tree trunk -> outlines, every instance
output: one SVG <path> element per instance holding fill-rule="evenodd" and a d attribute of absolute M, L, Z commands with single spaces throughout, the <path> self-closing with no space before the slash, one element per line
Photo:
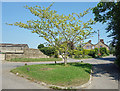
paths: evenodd
<path fill-rule="evenodd" d="M 64 65 L 68 64 L 67 63 L 67 58 L 65 58 L 64 61 Z"/>
<path fill-rule="evenodd" d="M 68 64 L 67 63 L 67 57 L 64 53 L 64 55 L 62 55 L 62 57 L 64 61 L 64 65 Z"/>

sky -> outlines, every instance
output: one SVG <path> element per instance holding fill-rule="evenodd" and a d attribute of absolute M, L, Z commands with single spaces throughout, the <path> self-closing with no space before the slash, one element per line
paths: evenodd
<path fill-rule="evenodd" d="M 30 13 L 31 12 L 23 7 L 27 5 L 30 6 L 34 6 L 38 5 L 42 7 L 47 7 L 53 2 L 2 2 L 2 43 L 6 43 L 21 44 L 29 44 L 27 45 L 31 48 L 37 48 L 38 45 L 46 42 L 43 38 L 40 38 L 37 34 L 33 33 L 31 33 L 31 31 L 26 29 L 15 26 L 11 26 L 5 24 L 7 23 L 11 23 L 20 22 L 20 21 L 24 23 L 29 20 L 34 20 L 38 18 L 34 16 L 34 15 Z M 56 10 L 58 14 L 63 14 L 67 15 L 75 12 L 76 13 L 81 13 L 87 9 L 91 7 L 91 8 L 96 6 L 98 2 L 55 2 L 53 6 L 51 8 L 52 10 Z M 110 44 L 108 42 L 112 39 L 108 37 L 107 38 L 108 32 L 107 34 L 105 29 L 107 26 L 107 24 L 104 24 L 98 23 L 92 26 L 94 31 L 100 30 L 100 38 L 103 39 L 106 44 Z M 84 21 L 84 22 L 90 19 L 94 19 L 94 15 L 92 12 L 92 11 L 81 20 Z M 90 38 L 85 40 L 87 42 L 88 40 L 92 40 L 92 43 L 95 44 L 98 42 L 97 34 L 94 34 L 93 37 Z"/>

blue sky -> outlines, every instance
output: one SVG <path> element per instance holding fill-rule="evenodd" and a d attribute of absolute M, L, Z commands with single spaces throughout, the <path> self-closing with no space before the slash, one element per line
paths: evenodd
<path fill-rule="evenodd" d="M 37 47 L 40 43 L 44 43 L 45 41 L 44 39 L 39 37 L 37 34 L 33 33 L 30 32 L 32 31 L 22 28 L 21 28 L 14 26 L 9 26 L 4 23 L 12 23 L 21 21 L 21 22 L 25 23 L 27 20 L 36 19 L 36 17 L 30 13 L 27 9 L 24 8 L 25 5 L 31 6 L 35 6 L 36 5 L 48 7 L 51 3 L 52 2 L 2 2 L 2 43 L 7 43 L 28 44 L 30 48 L 37 48 Z M 97 5 L 97 2 L 65 2 L 55 2 L 51 9 L 54 10 L 55 10 L 59 13 L 57 14 L 63 14 L 67 15 L 72 13 L 74 12 L 78 13 L 82 13 L 85 10 L 91 7 L 93 7 Z M 104 39 L 105 43 L 108 44 L 107 42 L 111 40 L 111 38 L 107 37 L 108 33 L 106 33 L 105 27 L 108 25 L 104 24 L 98 23 L 93 26 L 93 30 L 95 30 L 95 31 L 99 29 L 100 31 L 100 38 Z M 93 20 L 94 16 L 91 11 L 89 14 L 85 16 L 82 20 L 85 21 L 90 19 L 91 17 Z M 86 42 L 91 39 L 93 44 L 97 43 L 97 34 L 93 34 L 94 37 L 88 38 L 90 39 L 85 40 Z"/>

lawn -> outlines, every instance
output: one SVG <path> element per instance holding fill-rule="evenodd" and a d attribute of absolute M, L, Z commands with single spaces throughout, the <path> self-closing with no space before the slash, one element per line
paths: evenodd
<path fill-rule="evenodd" d="M 79 86 L 87 82 L 88 82 L 89 78 L 90 78 L 90 74 L 92 66 L 91 64 L 83 63 L 68 63 L 65 67 L 63 63 L 59 64 L 45 64 L 29 65 L 23 66 L 16 68 L 10 71 L 16 74 L 17 73 L 19 73 L 19 76 L 21 76 L 33 81 L 39 81 L 44 82 L 48 84 L 56 85 L 61 86 L 68 86 L 66 87 L 73 86 Z M 29 68 L 29 72 L 28 70 Z"/>
<path fill-rule="evenodd" d="M 34 62 L 47 61 L 62 61 L 62 58 L 16 58 L 12 59 L 6 61 L 17 62 Z"/>

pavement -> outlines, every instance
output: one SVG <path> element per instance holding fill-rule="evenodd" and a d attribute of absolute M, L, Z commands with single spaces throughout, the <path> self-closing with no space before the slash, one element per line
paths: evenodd
<path fill-rule="evenodd" d="M 84 63 L 88 63 L 93 64 L 93 70 L 92 77 L 93 75 L 92 80 L 91 85 L 90 85 L 84 89 L 118 89 L 118 85 L 119 73 L 118 68 L 114 65 L 114 61 L 115 57 L 114 56 L 110 56 L 108 57 L 95 59 L 91 58 L 93 59 L 86 59 L 78 60 L 72 59 L 68 59 L 68 62 L 79 62 L 83 61 Z M 49 89 L 46 87 L 41 85 L 30 81 L 21 77 L 17 76 L 14 74 L 10 72 L 10 70 L 20 66 L 24 66 L 25 63 L 29 64 L 27 65 L 40 64 L 50 64 L 54 63 L 54 61 L 52 62 L 11 62 L 3 61 L 2 64 L 2 89 Z M 56 63 L 62 63 L 63 61 L 59 62 Z"/>

